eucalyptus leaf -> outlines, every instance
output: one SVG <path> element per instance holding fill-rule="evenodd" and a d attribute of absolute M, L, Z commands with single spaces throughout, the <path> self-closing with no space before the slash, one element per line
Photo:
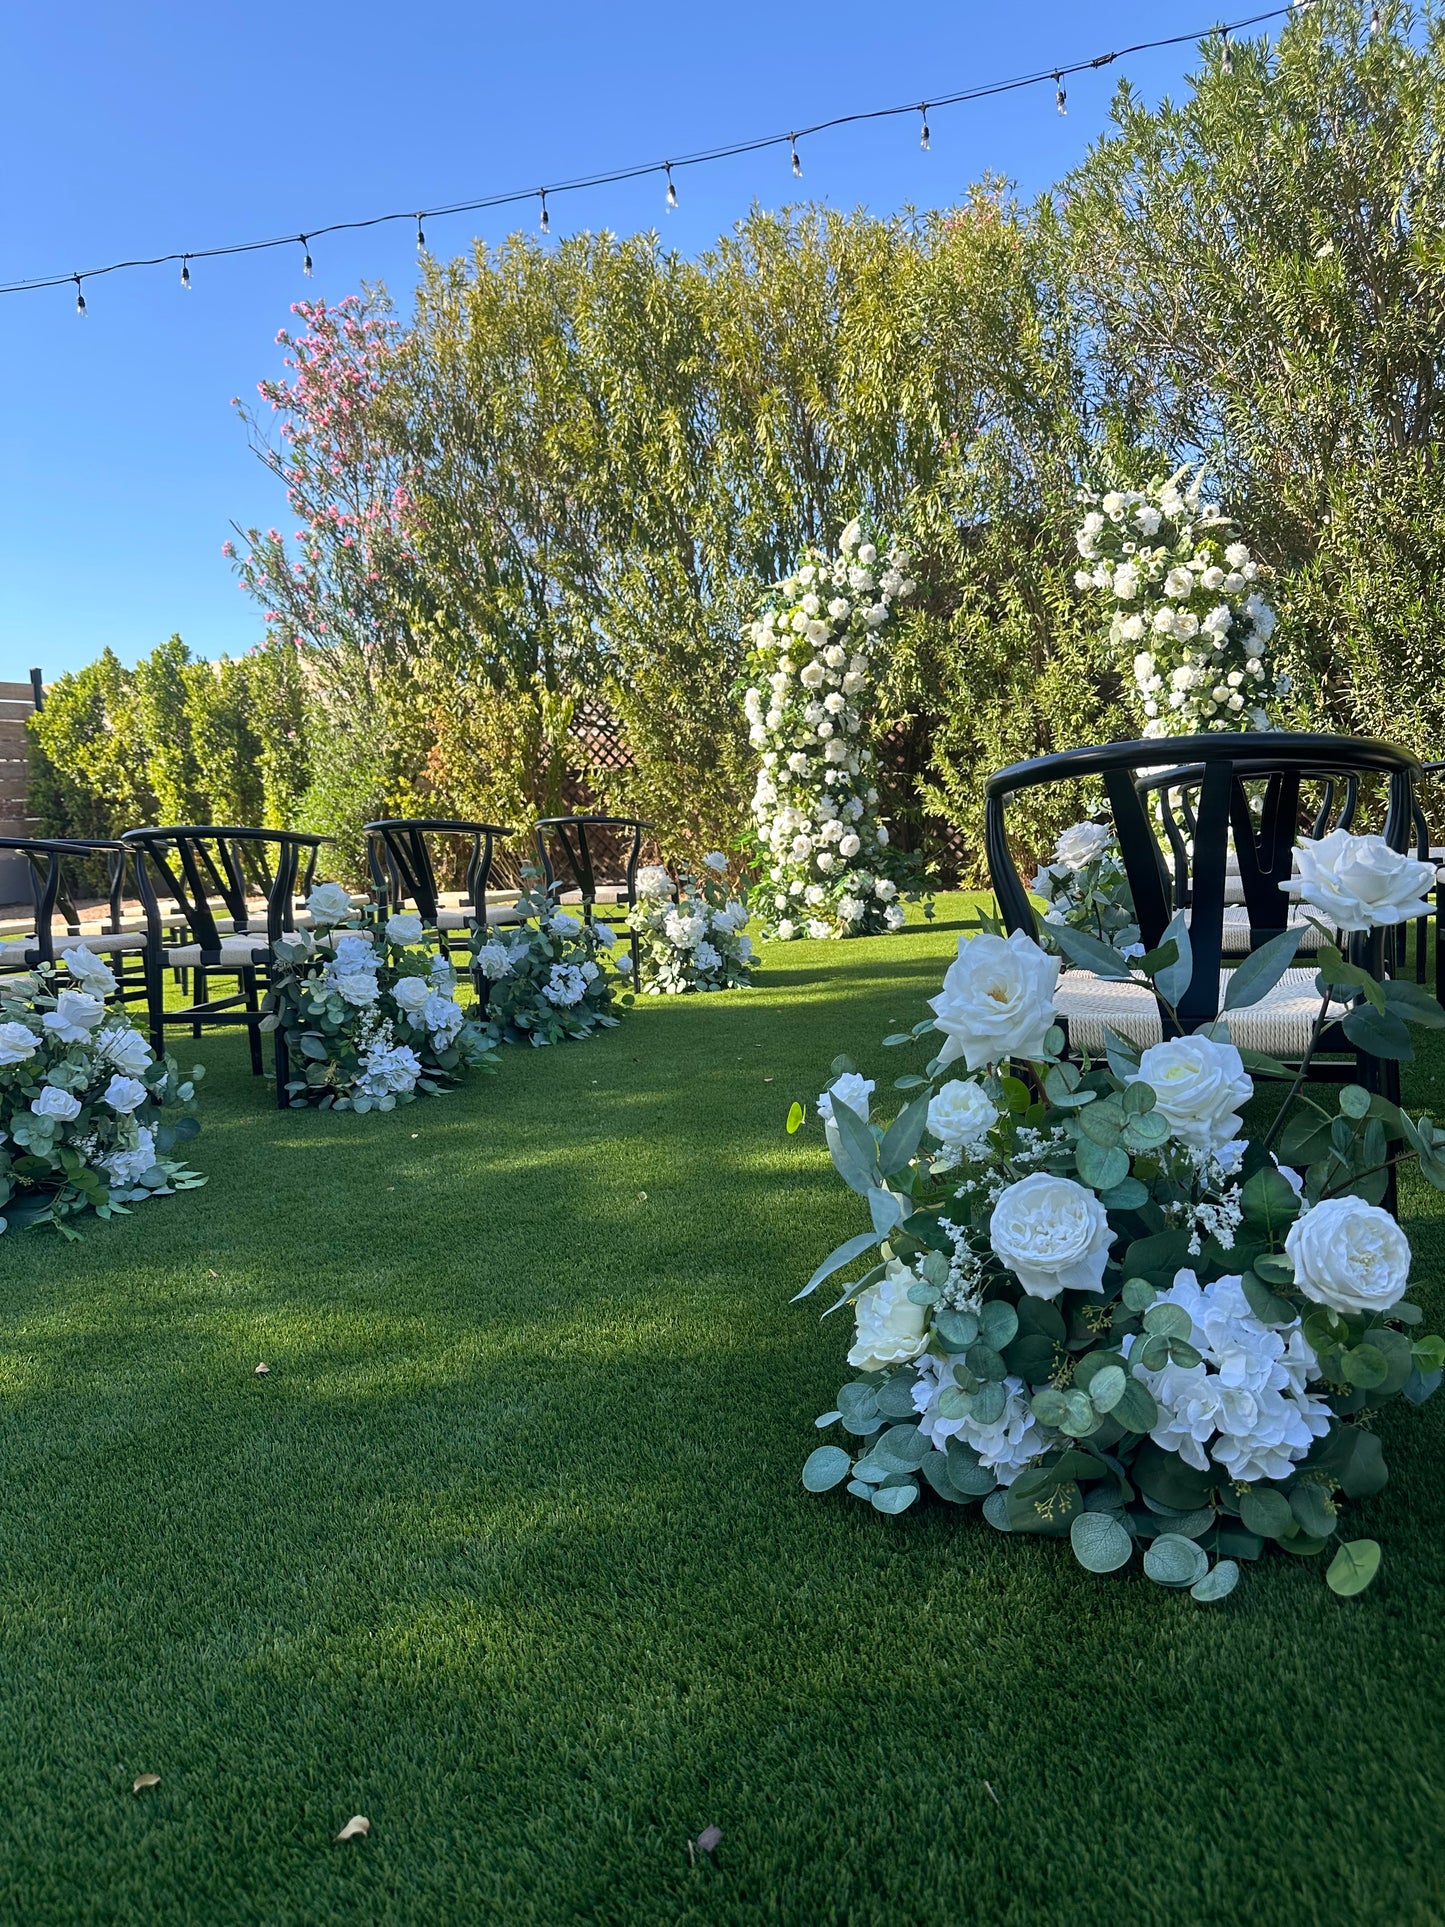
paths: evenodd
<path fill-rule="evenodd" d="M 802 1483 L 809 1492 L 819 1493 L 830 1489 L 849 1477 L 852 1470 L 852 1461 L 849 1454 L 840 1447 L 825 1445 L 814 1450 L 805 1461 L 802 1473 Z"/>
<path fill-rule="evenodd" d="M 1285 930 L 1252 952 L 1229 974 L 1223 1000 L 1223 1010 L 1236 1010 L 1256 1004 L 1276 986 L 1293 961 L 1304 933 L 1302 925 Z"/>
<path fill-rule="evenodd" d="M 1378 1543 L 1370 1538 L 1342 1543 L 1326 1572 L 1326 1582 L 1335 1593 L 1342 1597 L 1354 1596 L 1367 1588 L 1375 1577 L 1380 1565 L 1381 1553 Z"/>
<path fill-rule="evenodd" d="M 1159 1535 L 1144 1552 L 1144 1572 L 1158 1584 L 1175 1588 L 1191 1587 L 1200 1581 L 1208 1570 L 1208 1557 L 1193 1540 L 1176 1533 L 1164 1533 Z"/>
<path fill-rule="evenodd" d="M 1071 1546 L 1080 1565 L 1093 1573 L 1108 1573 L 1119 1569 L 1128 1563 L 1133 1551 L 1133 1539 L 1117 1513 L 1084 1510 L 1073 1517 L 1070 1527 Z"/>
<path fill-rule="evenodd" d="M 1199 1603 L 1212 1603 L 1225 1597 L 1234 1590 L 1239 1578 L 1239 1568 L 1233 1559 L 1221 1559 L 1206 1575 L 1191 1587 L 1191 1597 Z"/>
<path fill-rule="evenodd" d="M 872 1506 L 879 1512 L 891 1516 L 900 1514 L 916 1501 L 919 1495 L 919 1488 L 916 1482 L 909 1481 L 894 1485 L 878 1487 L 872 1494 Z"/>

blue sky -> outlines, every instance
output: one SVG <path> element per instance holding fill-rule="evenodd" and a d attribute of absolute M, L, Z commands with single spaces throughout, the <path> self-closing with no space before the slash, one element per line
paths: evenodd
<path fill-rule="evenodd" d="M 1036 0 L 1029 7 L 758 0 L 708 4 L 385 5 L 373 0 L 115 6 L 81 0 L 65 7 L 11 8 L 0 38 L 0 280 L 72 270 L 116 259 L 300 230 L 334 220 L 486 194 L 778 130 L 855 109 L 918 99 L 1199 26 L 1215 14 L 1205 0 Z M 317 241 L 314 280 L 303 279 L 300 249 L 195 265 L 189 294 L 172 266 L 92 281 L 82 322 L 70 288 L 0 297 L 0 679 L 78 667 L 108 644 L 129 662 L 177 629 L 201 655 L 249 647 L 261 625 L 220 552 L 231 524 L 283 522 L 285 500 L 249 452 L 229 402 L 279 367 L 274 337 L 297 298 L 340 298 L 364 280 L 384 280 L 405 312 L 415 271 L 414 234 L 404 226 Z M 1193 56 L 1189 47 L 1138 57 L 1069 83 L 1069 115 L 1058 117 L 1050 88 L 931 113 L 932 151 L 923 154 L 911 119 L 838 131 L 804 144 L 801 183 L 781 150 L 678 173 L 679 210 L 666 213 L 660 178 L 552 199 L 552 229 L 658 227 L 683 252 L 698 252 L 748 209 L 805 196 L 878 210 L 946 203 L 987 169 L 1008 174 L 1030 195 L 1063 173 L 1104 126 L 1111 91 L 1125 72 L 1151 98 L 1177 87 Z M 427 221 L 432 251 L 450 254 L 534 220 L 531 210 Z"/>

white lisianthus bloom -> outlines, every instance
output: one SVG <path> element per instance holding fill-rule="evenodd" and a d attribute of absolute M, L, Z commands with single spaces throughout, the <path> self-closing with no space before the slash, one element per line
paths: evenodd
<path fill-rule="evenodd" d="M 1436 875 L 1433 865 L 1394 851 L 1380 835 L 1358 835 L 1339 829 L 1316 841 L 1301 837 L 1294 852 L 1295 873 L 1280 887 L 1320 913 L 1338 929 L 1354 933 L 1429 916 Z"/>
<path fill-rule="evenodd" d="M 54 1085 L 46 1084 L 32 1101 L 29 1108 L 34 1114 L 63 1122 L 69 1122 L 78 1116 L 82 1107 L 78 1099 L 70 1092 Z"/>
<path fill-rule="evenodd" d="M 117 988 L 117 980 L 112 970 L 101 958 L 82 946 L 76 945 L 62 952 L 61 959 L 80 988 L 88 993 L 105 998 Z"/>
<path fill-rule="evenodd" d="M 12 1021 L 0 1024 L 0 1069 L 10 1068 L 25 1062 L 39 1049 L 41 1040 L 24 1024 Z"/>
<path fill-rule="evenodd" d="M 634 967 L 632 955 L 625 951 L 621 956 L 617 958 L 615 966 L 619 974 L 625 978 L 632 974 Z"/>
<path fill-rule="evenodd" d="M 955 1079 L 943 1084 L 930 1100 L 927 1118 L 928 1127 L 946 1151 L 955 1153 L 978 1146 L 999 1118 L 999 1111 L 977 1082 Z"/>
<path fill-rule="evenodd" d="M 117 1114 L 127 1115 L 133 1112 L 148 1100 L 149 1093 L 145 1085 L 137 1079 L 117 1074 L 112 1076 L 103 1095 L 104 1100 Z"/>
<path fill-rule="evenodd" d="M 637 873 L 635 886 L 638 897 L 646 899 L 663 899 L 671 897 L 673 887 L 671 877 L 665 868 L 659 865 L 648 865 L 640 868 Z"/>
<path fill-rule="evenodd" d="M 869 1118 L 870 1098 L 876 1087 L 873 1081 L 864 1079 L 859 1073 L 850 1072 L 842 1075 L 818 1097 L 816 1104 L 817 1114 L 823 1121 L 830 1151 L 837 1157 L 841 1146 L 833 1113 L 833 1101 L 835 1097 L 857 1116 L 866 1122 Z"/>
<path fill-rule="evenodd" d="M 1106 1212 L 1095 1193 L 1071 1179 L 1046 1172 L 1037 1172 L 1005 1188 L 995 1204 L 989 1223 L 990 1243 L 997 1258 L 1016 1275 L 1028 1295 L 1048 1301 L 1066 1290 L 1101 1293 L 1103 1275 L 1113 1237 Z"/>
<path fill-rule="evenodd" d="M 615 932 L 608 924 L 598 921 L 593 926 L 593 934 L 600 947 L 606 950 L 612 949 L 617 940 Z"/>
<path fill-rule="evenodd" d="M 82 991 L 63 989 L 57 996 L 55 1010 L 45 1012 L 41 1022 L 57 1041 L 64 1043 L 86 1042 L 104 1020 L 106 1012 L 103 1000 Z"/>
<path fill-rule="evenodd" d="M 1127 506 L 1127 498 L 1120 491 L 1109 491 L 1102 496 L 1100 506 L 1105 516 L 1116 522 L 1122 519 Z"/>
<path fill-rule="evenodd" d="M 1225 580 L 1225 571 L 1216 565 L 1209 565 L 1200 573 L 1200 583 L 1205 589 L 1216 590 L 1221 588 Z"/>
<path fill-rule="evenodd" d="M 1139 587 L 1139 579 L 1137 570 L 1133 564 L 1123 564 L 1115 570 L 1112 577 L 1112 587 L 1115 597 L 1121 600 L 1128 600 L 1137 595 Z"/>
<path fill-rule="evenodd" d="M 340 884 L 329 882 L 315 886 L 305 901 L 307 910 L 317 924 L 334 924 L 343 920 L 351 914 L 352 907 L 349 893 Z"/>
<path fill-rule="evenodd" d="M 1076 873 L 1104 855 L 1111 840 L 1111 832 L 1106 826 L 1084 820 L 1071 826 L 1061 833 L 1055 846 L 1054 860 Z"/>
<path fill-rule="evenodd" d="M 811 592 L 803 596 L 801 606 L 805 614 L 811 618 L 815 618 L 819 615 L 822 606 L 817 595 Z"/>
<path fill-rule="evenodd" d="M 1383 1313 L 1399 1302 L 1407 1289 L 1411 1257 L 1409 1242 L 1393 1217 L 1382 1208 L 1348 1196 L 1324 1199 L 1303 1213 L 1291 1226 L 1286 1237 L 1285 1252 L 1294 1265 L 1295 1283 L 1306 1297 L 1333 1310 L 1350 1313 Z"/>
<path fill-rule="evenodd" d="M 433 992 L 433 987 L 429 978 L 414 976 L 405 976 L 398 979 L 392 990 L 392 996 L 398 1008 L 410 1016 L 414 1016 L 422 1010 Z M 510 963 L 505 971 L 498 974 L 510 974 Z"/>
<path fill-rule="evenodd" d="M 1020 931 L 1005 939 L 986 933 L 960 940 L 957 957 L 948 969 L 940 994 L 930 1001 L 937 1027 L 945 1036 L 938 1058 L 943 1065 L 962 1057 L 968 1071 L 998 1063 L 1010 1057 L 1036 1058 L 1042 1053 L 1044 1038 L 1053 1021 L 1052 1002 L 1061 964 Z"/>
<path fill-rule="evenodd" d="M 795 750 L 789 754 L 787 761 L 787 767 L 794 775 L 801 775 L 807 772 L 809 765 L 809 759 L 803 751 Z"/>
<path fill-rule="evenodd" d="M 416 912 L 398 912 L 388 917 L 385 926 L 385 934 L 388 941 L 401 946 L 408 946 L 420 943 L 424 933 L 422 918 Z"/>
<path fill-rule="evenodd" d="M 819 871 L 826 875 L 831 874 L 837 866 L 837 860 L 831 850 L 824 849 L 817 852 L 814 860 Z"/>
<path fill-rule="evenodd" d="M 805 903 L 812 908 L 822 904 L 826 897 L 826 891 L 821 884 L 814 883 L 806 886 L 803 895 Z"/>
<path fill-rule="evenodd" d="M 823 708 L 827 714 L 834 716 L 841 714 L 846 709 L 846 698 L 838 691 L 832 691 L 824 699 Z"/>
<path fill-rule="evenodd" d="M 910 1268 L 897 1259 L 889 1261 L 883 1279 L 860 1294 L 855 1306 L 856 1338 L 847 1355 L 849 1365 L 864 1371 L 877 1371 L 918 1358 L 927 1346 L 927 1307 L 913 1303 L 908 1294 L 917 1277 Z"/>
<path fill-rule="evenodd" d="M 1141 1055 L 1139 1070 L 1126 1081 L 1145 1083 L 1156 1093 L 1156 1108 L 1178 1141 L 1202 1151 L 1214 1151 L 1238 1136 L 1241 1125 L 1240 1109 L 1253 1096 L 1253 1085 L 1235 1045 L 1195 1034 L 1149 1046 Z"/>

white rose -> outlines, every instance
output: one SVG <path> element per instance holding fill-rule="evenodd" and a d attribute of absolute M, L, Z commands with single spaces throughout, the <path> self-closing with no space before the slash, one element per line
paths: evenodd
<path fill-rule="evenodd" d="M 337 883 L 322 883 L 313 888 L 306 900 L 306 908 L 317 924 L 333 924 L 342 920 L 350 914 L 352 908 L 349 893 Z"/>
<path fill-rule="evenodd" d="M 1111 839 L 1111 832 L 1107 827 L 1088 821 L 1073 824 L 1061 834 L 1055 847 L 1054 860 L 1077 872 L 1102 856 L 1107 849 Z"/>
<path fill-rule="evenodd" d="M 559 911 L 550 918 L 547 927 L 552 934 L 565 938 L 578 935 L 582 928 L 582 921 L 566 912 Z"/>
<path fill-rule="evenodd" d="M 796 926 L 789 919 L 781 919 L 777 925 L 775 934 L 778 939 L 785 942 L 793 940 L 796 934 Z"/>
<path fill-rule="evenodd" d="M 369 970 L 337 970 L 332 979 L 332 986 L 345 1001 L 359 1008 L 369 1007 L 377 1001 L 379 994 L 379 986 L 376 974 Z"/>
<path fill-rule="evenodd" d="M 876 559 L 877 552 L 875 546 L 870 543 L 864 543 L 859 548 L 857 552 L 858 563 L 865 569 L 871 567 Z"/>
<path fill-rule="evenodd" d="M 927 1346 L 927 1307 L 914 1303 L 907 1294 L 917 1278 L 910 1268 L 896 1259 L 889 1262 L 882 1280 L 861 1293 L 855 1305 L 856 1339 L 847 1356 L 849 1365 L 864 1371 L 879 1371 L 917 1358 Z"/>
<path fill-rule="evenodd" d="M 658 865 L 648 865 L 639 869 L 636 878 L 636 893 L 641 898 L 669 898 L 672 893 L 672 880 L 666 869 Z"/>
<path fill-rule="evenodd" d="M 1381 1208 L 1351 1196 L 1325 1199 L 1303 1213 L 1290 1227 L 1285 1242 L 1286 1255 L 1293 1261 L 1296 1286 L 1312 1301 L 1342 1312 L 1382 1313 L 1394 1306 L 1406 1292 L 1411 1258 L 1409 1242 L 1392 1216 Z"/>
<path fill-rule="evenodd" d="M 66 989 L 59 992 L 54 1010 L 46 1012 L 42 1019 L 43 1026 L 61 1043 L 87 1042 L 91 1034 L 105 1019 L 105 1006 L 103 1001 L 82 991 Z"/>
<path fill-rule="evenodd" d="M 393 943 L 404 946 L 416 944 L 422 940 L 424 929 L 421 917 L 412 911 L 392 914 L 386 921 L 385 932 L 387 939 Z"/>
<path fill-rule="evenodd" d="M 888 612 L 887 604 L 879 603 L 868 607 L 864 614 L 864 620 L 867 627 L 874 630 L 879 627 L 887 620 Z"/>
<path fill-rule="evenodd" d="M 1228 546 L 1225 551 L 1226 560 L 1234 570 L 1242 569 L 1251 559 L 1248 547 L 1242 542 L 1237 542 Z"/>
<path fill-rule="evenodd" d="M 1122 618 L 1119 624 L 1120 634 L 1124 640 L 1132 642 L 1141 640 L 1146 632 L 1146 625 L 1143 616 L 1136 613 Z"/>
<path fill-rule="evenodd" d="M 97 955 L 78 945 L 61 952 L 61 960 L 82 990 L 105 998 L 117 988 L 117 980 L 111 968 Z"/>
<path fill-rule="evenodd" d="M 6 1022 L 0 1025 L 0 1069 L 12 1067 L 28 1060 L 39 1049 L 40 1039 L 25 1025 L 18 1022 Z"/>
<path fill-rule="evenodd" d="M 415 1015 L 421 1011 L 432 992 L 433 986 L 428 978 L 407 976 L 399 979 L 392 989 L 392 996 L 398 1007 L 409 1015 Z M 499 975 L 509 974 L 510 965 L 506 971 L 498 972 Z M 491 972 L 485 972 L 490 978 Z"/>
<path fill-rule="evenodd" d="M 724 851 L 714 850 L 705 854 L 703 860 L 704 865 L 715 872 L 721 873 L 726 871 L 728 867 L 728 859 Z"/>
<path fill-rule="evenodd" d="M 1233 1044 L 1195 1034 L 1150 1046 L 1141 1055 L 1139 1071 L 1127 1081 L 1145 1083 L 1155 1092 L 1157 1109 L 1178 1141 L 1200 1150 L 1214 1151 L 1237 1136 L 1241 1125 L 1240 1109 L 1253 1095 L 1252 1081 L 1245 1071 L 1239 1051 Z"/>
<path fill-rule="evenodd" d="M 930 1100 L 927 1119 L 929 1129 L 944 1147 L 954 1149 L 979 1142 L 998 1120 L 999 1111 L 976 1082 L 955 1079 L 943 1084 Z"/>
<path fill-rule="evenodd" d="M 1028 1296 L 1053 1300 L 1065 1289 L 1099 1293 L 1113 1235 L 1104 1207 L 1093 1192 L 1069 1178 L 1037 1172 L 1005 1188 L 994 1207 L 989 1226 L 991 1245 L 997 1257 L 1017 1276 Z"/>
<path fill-rule="evenodd" d="M 124 1074 L 134 1076 L 143 1072 L 152 1062 L 152 1053 L 148 1042 L 138 1031 L 126 1024 L 118 1024 L 99 1031 L 94 1040 L 95 1051 L 105 1061 Z"/>
<path fill-rule="evenodd" d="M 1006 940 L 987 933 L 960 940 L 957 957 L 948 969 L 940 995 L 929 1002 L 945 1040 L 938 1056 L 944 1065 L 962 1056 L 970 1072 L 1013 1056 L 1033 1058 L 1042 1054 L 1044 1037 L 1053 1022 L 1052 1002 L 1062 960 L 1047 956 L 1033 940 L 1017 931 Z"/>
<path fill-rule="evenodd" d="M 1195 586 L 1193 574 L 1188 568 L 1177 566 L 1169 570 L 1164 583 L 1164 593 L 1171 598 L 1182 599 L 1192 594 Z"/>
<path fill-rule="evenodd" d="M 137 1079 L 117 1074 L 112 1077 L 103 1095 L 105 1102 L 119 1114 L 127 1115 L 133 1112 L 148 1099 L 149 1094 L 145 1085 Z"/>
<path fill-rule="evenodd" d="M 71 1121 L 79 1114 L 81 1107 L 79 1100 L 70 1092 L 47 1083 L 31 1103 L 30 1110 L 37 1115 L 65 1122 Z"/>
<path fill-rule="evenodd" d="M 1430 914 L 1429 896 L 1436 880 L 1433 865 L 1394 851 L 1382 837 L 1337 830 L 1317 841 L 1301 838 L 1294 851 L 1295 873 L 1281 888 L 1319 911 L 1338 929 L 1355 932 L 1415 919 Z"/>

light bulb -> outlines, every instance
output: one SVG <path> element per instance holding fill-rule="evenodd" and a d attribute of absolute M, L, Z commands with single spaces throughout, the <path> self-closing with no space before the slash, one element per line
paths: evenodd
<path fill-rule="evenodd" d="M 1056 107 L 1059 115 L 1067 115 L 1067 94 L 1061 76 L 1057 72 L 1053 75 L 1056 83 Z"/>
<path fill-rule="evenodd" d="M 77 288 L 76 307 L 77 314 L 83 318 L 86 314 L 87 310 L 85 298 L 81 286 L 81 279 L 78 274 L 73 277 Z"/>
<path fill-rule="evenodd" d="M 672 178 L 670 164 L 664 164 L 664 170 L 667 178 L 666 203 L 668 208 L 675 211 L 678 205 L 675 187 Z"/>
<path fill-rule="evenodd" d="M 191 278 L 188 264 L 189 256 L 183 259 L 180 279 L 182 288 L 188 292 L 191 288 Z"/>
<path fill-rule="evenodd" d="M 930 151 L 930 133 L 927 116 L 927 104 L 921 104 L 919 110 L 922 117 L 922 122 L 920 138 L 920 148 L 924 151 Z"/>
<path fill-rule="evenodd" d="M 297 237 L 303 247 L 304 252 L 303 265 L 303 273 L 308 277 L 313 275 L 313 264 L 309 249 L 309 239 L 304 233 Z"/>
<path fill-rule="evenodd" d="M 550 233 L 550 222 L 546 199 L 545 190 L 539 190 L 540 204 L 540 231 L 544 236 Z"/>
<path fill-rule="evenodd" d="M 794 176 L 801 178 L 802 170 L 800 158 L 797 148 L 795 135 L 790 135 L 791 159 L 791 170 Z"/>

